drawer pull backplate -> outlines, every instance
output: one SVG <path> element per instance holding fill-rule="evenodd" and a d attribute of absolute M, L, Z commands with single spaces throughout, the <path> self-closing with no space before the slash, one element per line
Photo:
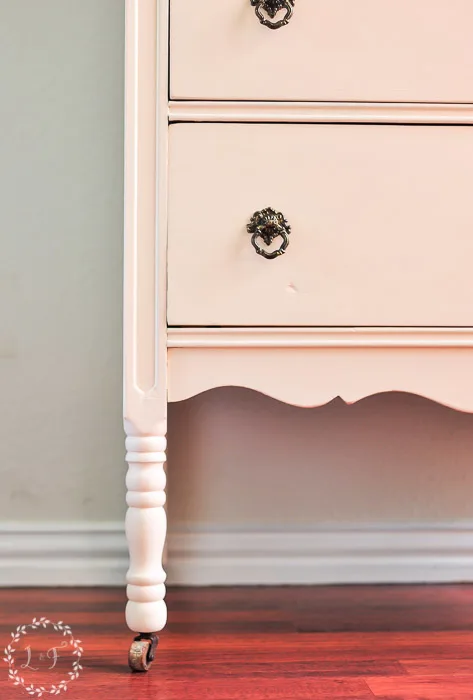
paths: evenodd
<path fill-rule="evenodd" d="M 287 25 L 293 14 L 293 9 L 295 0 L 251 0 L 251 5 L 255 7 L 255 12 L 261 24 L 271 29 L 275 30 Z M 284 11 L 284 16 L 280 19 L 276 21 L 276 16 L 282 11 Z M 269 16 L 267 18 L 263 12 L 264 12 Z"/>
<path fill-rule="evenodd" d="M 291 228 L 283 214 L 269 207 L 254 213 L 247 227 L 248 233 L 252 234 L 251 242 L 257 253 L 267 259 L 274 259 L 283 254 L 284 254 L 289 244 L 289 236 Z M 283 240 L 278 249 L 271 251 L 264 248 L 260 245 L 259 240 L 263 241 L 265 245 L 269 247 L 274 240 L 279 237 Z"/>

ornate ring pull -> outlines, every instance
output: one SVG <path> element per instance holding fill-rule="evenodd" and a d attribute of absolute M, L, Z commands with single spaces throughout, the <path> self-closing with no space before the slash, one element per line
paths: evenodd
<path fill-rule="evenodd" d="M 293 9 L 295 0 L 251 0 L 251 5 L 255 7 L 255 12 L 261 24 L 271 29 L 275 30 L 287 25 L 293 14 Z M 280 11 L 284 11 L 284 15 L 281 19 L 274 21 L 277 15 Z M 268 15 L 269 19 L 263 14 L 263 10 Z"/>
<path fill-rule="evenodd" d="M 254 213 L 247 227 L 248 233 L 252 234 L 251 242 L 257 253 L 267 259 L 274 259 L 283 254 L 284 254 L 289 244 L 289 236 L 291 228 L 283 214 L 269 207 Z M 274 240 L 279 237 L 283 240 L 277 250 L 269 251 L 260 245 L 259 240 L 263 241 L 265 245 L 269 247 Z"/>

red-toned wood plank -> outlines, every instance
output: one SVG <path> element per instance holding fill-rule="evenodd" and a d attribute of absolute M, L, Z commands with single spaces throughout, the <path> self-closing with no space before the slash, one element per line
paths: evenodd
<path fill-rule="evenodd" d="M 300 699 L 401 700 L 473 700 L 473 586 L 403 586 L 358 587 L 335 587 L 170 589 L 168 597 L 169 624 L 161 639 L 157 659 L 149 674 L 131 675 L 125 662 L 132 637 L 124 622 L 124 589 L 46 589 L 0 590 L 0 639 L 7 641 L 13 628 L 38 616 L 65 620 L 84 644 L 83 673 L 67 693 L 78 700 L 113 698 L 117 700 L 156 698 L 163 700 L 233 700 Z M 0 677 L 0 700 L 20 698 L 22 692 L 7 682 L 5 674 Z M 315 620 L 317 631 L 300 631 L 309 630 Z"/>
<path fill-rule="evenodd" d="M 368 685 L 378 700 L 473 700 L 473 674 L 465 676 L 441 676 L 386 678 L 367 679 Z"/>
<path fill-rule="evenodd" d="M 150 678 L 146 690 L 148 694 L 143 697 L 164 698 L 168 700 L 241 700 L 245 699 L 262 700 L 373 700 L 373 695 L 364 681 L 350 680 L 298 679 L 274 678 L 270 680 L 240 679 L 218 679 L 211 684 L 207 681 L 198 681 L 162 680 L 155 676 Z M 116 700 L 122 700 L 121 694 L 113 694 Z"/>
<path fill-rule="evenodd" d="M 333 679 L 356 678 L 368 677 L 373 675 L 390 676 L 405 675 L 405 670 L 396 662 L 378 662 L 374 660 L 369 662 L 355 662 L 348 659 L 341 661 L 287 661 L 282 657 L 274 657 L 272 661 L 260 663 L 254 663 L 249 659 L 244 662 L 231 660 L 230 652 L 226 661 L 210 660 L 205 663 L 194 661 L 179 660 L 171 661 L 165 653 L 160 659 L 160 673 L 167 678 L 205 678 L 210 679 L 225 678 L 232 679 L 236 678 L 255 679 L 293 678 L 298 679 L 329 678 Z"/>
<path fill-rule="evenodd" d="M 275 654 L 279 655 L 284 654 L 286 659 L 321 660 L 341 660 L 349 658 L 353 660 L 391 659 L 471 658 L 473 644 L 473 632 L 460 632 L 439 633 L 375 633 L 363 634 L 351 633 L 329 634 L 279 635 L 269 636 L 264 634 L 243 636 L 235 636 L 230 633 L 219 635 L 194 635 L 192 648 L 186 646 L 186 653 L 191 655 L 208 654 L 220 654 L 229 648 L 233 658 L 251 657 L 255 661 L 267 660 Z M 169 651 L 178 653 L 182 642 L 182 635 L 167 635 L 166 646 Z"/>
<path fill-rule="evenodd" d="M 302 595 L 298 600 L 295 623 L 298 630 L 304 632 L 317 631 L 396 632 L 412 631 L 473 630 L 473 599 L 469 586 L 380 586 L 362 588 L 354 586 L 349 596 L 345 587 L 324 588 L 312 601 L 305 601 Z"/>
<path fill-rule="evenodd" d="M 431 675 L 436 676 L 473 675 L 473 649 L 472 652 L 472 658 L 462 659 L 430 659 L 400 660 L 400 667 L 409 675 L 427 676 Z M 472 687 L 472 698 L 473 696 L 473 685 Z"/>

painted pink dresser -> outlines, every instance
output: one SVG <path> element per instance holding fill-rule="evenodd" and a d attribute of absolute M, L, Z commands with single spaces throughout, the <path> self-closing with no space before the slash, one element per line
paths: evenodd
<path fill-rule="evenodd" d="M 373 393 L 395 390 L 417 393 L 460 410 L 473 411 L 473 57 L 471 0 L 355 0 L 127 0 L 126 71 L 126 161 L 124 410 L 128 464 L 126 529 L 130 552 L 127 623 L 136 634 L 128 659 L 132 670 L 148 670 L 155 652 L 156 634 L 166 625 L 165 576 L 162 564 L 166 527 L 164 473 L 167 405 L 215 387 L 233 385 L 248 387 L 297 406 L 318 406 L 340 395 L 348 404 Z"/>

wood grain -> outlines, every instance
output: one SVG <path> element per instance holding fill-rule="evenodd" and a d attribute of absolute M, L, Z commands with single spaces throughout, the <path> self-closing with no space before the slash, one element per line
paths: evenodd
<path fill-rule="evenodd" d="M 156 698 L 163 700 L 359 700 L 470 700 L 473 696 L 473 586 L 388 586 L 170 589 L 168 594 L 169 624 L 161 636 L 157 658 L 149 674 L 130 674 L 127 665 L 127 653 L 132 637 L 124 622 L 125 592 L 121 589 L 5 589 L 0 592 L 0 636 L 6 646 L 13 629 L 40 616 L 65 621 L 84 645 L 83 670 L 79 679 L 69 686 L 68 696 L 80 700 L 91 698 L 121 700 Z M 5 664 L 0 679 L 0 699 L 13 700 L 27 695 L 7 681 Z M 41 681 L 48 683 L 48 674 L 41 673 Z"/>

